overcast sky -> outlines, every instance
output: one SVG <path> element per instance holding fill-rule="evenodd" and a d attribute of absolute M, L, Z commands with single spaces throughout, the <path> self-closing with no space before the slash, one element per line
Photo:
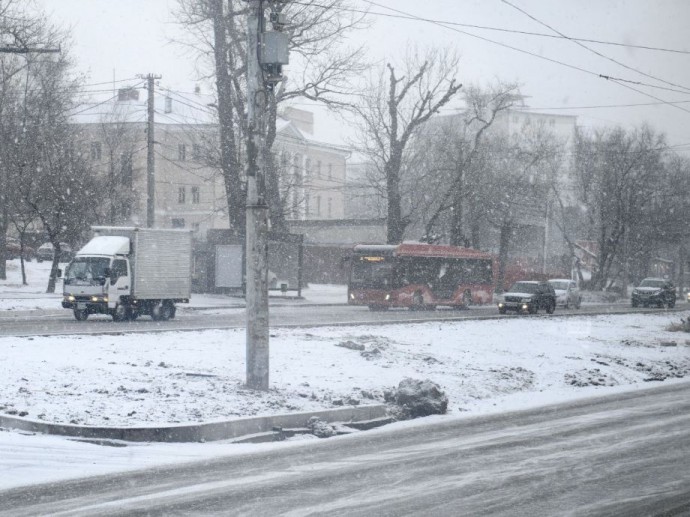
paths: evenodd
<path fill-rule="evenodd" d="M 666 132 L 672 145 L 689 144 L 676 149 L 690 155 L 690 92 L 690 0 L 508 0 L 389 0 L 356 0 L 360 6 L 372 12 L 373 27 L 357 35 L 356 41 L 366 44 L 372 58 L 389 61 L 398 58 L 408 41 L 423 45 L 454 46 L 462 56 L 460 81 L 464 83 L 487 83 L 496 79 L 519 82 L 530 107 L 577 116 L 580 125 L 618 125 L 632 127 L 646 121 L 658 130 Z M 180 30 L 171 14 L 178 0 L 35 0 L 57 23 L 72 28 L 75 55 L 83 71 L 89 72 L 89 83 L 97 83 L 131 78 L 139 74 L 154 73 L 162 75 L 162 86 L 186 92 L 192 91 L 198 80 L 193 59 L 170 41 L 179 36 Z M 566 36 L 622 44 L 613 45 L 581 41 L 589 50 L 568 39 L 528 35 L 488 28 L 556 35 L 555 30 Z M 623 85 L 600 78 L 599 74 L 621 79 Z M 325 129 L 326 117 L 316 122 Z M 639 46 L 662 48 L 667 50 L 648 50 Z M 414 19 L 400 18 L 407 13 Z"/>

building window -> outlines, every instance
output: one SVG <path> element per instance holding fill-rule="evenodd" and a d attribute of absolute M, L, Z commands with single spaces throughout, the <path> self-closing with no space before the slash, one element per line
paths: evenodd
<path fill-rule="evenodd" d="M 321 196 L 316 196 L 316 215 L 319 216 L 321 215 Z"/>
<path fill-rule="evenodd" d="M 167 114 L 172 112 L 172 98 L 166 95 L 165 100 L 164 112 Z"/>
<path fill-rule="evenodd" d="M 101 160 L 102 151 L 101 150 L 101 143 L 96 141 L 97 142 L 91 142 L 90 147 L 90 156 L 92 160 L 99 161 Z"/>
<path fill-rule="evenodd" d="M 201 145 L 197 144 L 193 144 L 192 149 L 192 158 L 193 160 L 198 162 L 202 161 L 202 156 L 203 158 Z"/>
<path fill-rule="evenodd" d="M 332 165 L 330 162 L 327 166 L 328 175 L 328 179 L 331 180 L 332 180 Z"/>
<path fill-rule="evenodd" d="M 307 194 L 305 194 L 304 203 L 304 208 L 305 218 L 309 218 L 310 212 L 310 196 L 307 192 Z"/>
<path fill-rule="evenodd" d="M 332 198 L 328 198 L 327 203 L 327 216 L 328 218 L 332 218 Z"/>
<path fill-rule="evenodd" d="M 183 205 L 186 201 L 186 187 L 179 187 L 178 190 L 178 203 Z"/>
<path fill-rule="evenodd" d="M 186 159 L 186 145 L 181 143 L 182 144 L 178 144 L 178 160 L 181 161 L 185 161 Z"/>
<path fill-rule="evenodd" d="M 306 158 L 305 163 L 305 180 L 307 180 L 308 181 L 311 175 L 311 160 L 310 158 Z"/>
<path fill-rule="evenodd" d="M 200 223 L 193 223 L 192 226 L 194 232 L 199 232 L 200 228 Z"/>
<path fill-rule="evenodd" d="M 182 218 L 172 218 L 171 222 L 172 226 L 172 228 L 184 228 L 185 226 L 185 220 Z"/>
<path fill-rule="evenodd" d="M 316 162 L 316 176 L 317 178 L 321 178 L 322 170 L 322 164 L 320 160 Z"/>
<path fill-rule="evenodd" d="M 195 187 L 191 187 L 192 201 L 193 204 L 199 204 L 200 202 L 200 190 L 198 186 L 193 186 Z"/>

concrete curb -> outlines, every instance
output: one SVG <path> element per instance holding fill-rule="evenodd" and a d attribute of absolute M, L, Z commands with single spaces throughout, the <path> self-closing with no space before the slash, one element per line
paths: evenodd
<path fill-rule="evenodd" d="M 54 424 L 34 421 L 18 417 L 0 415 L 0 427 L 17 430 L 87 439 L 110 440 L 118 440 L 134 442 L 200 442 L 235 439 L 240 437 L 270 432 L 275 428 L 304 428 L 310 417 L 317 417 L 329 423 L 338 422 L 345 423 L 377 420 L 387 416 L 388 405 L 372 405 L 290 414 L 241 418 L 236 420 L 194 424 L 168 425 L 170 426 L 112 427 L 82 426 L 67 424 Z"/>

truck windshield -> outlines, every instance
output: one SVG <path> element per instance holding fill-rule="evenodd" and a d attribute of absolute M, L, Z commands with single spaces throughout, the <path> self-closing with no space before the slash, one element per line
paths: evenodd
<path fill-rule="evenodd" d="M 89 285 L 95 285 L 100 283 L 105 276 L 105 271 L 109 266 L 110 261 L 108 258 L 92 257 L 76 257 L 68 266 L 65 272 L 64 283 L 66 285 L 84 284 Z"/>

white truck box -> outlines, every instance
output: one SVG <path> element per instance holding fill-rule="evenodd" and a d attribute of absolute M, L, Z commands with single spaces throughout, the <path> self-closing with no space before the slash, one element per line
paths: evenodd
<path fill-rule="evenodd" d="M 191 296 L 192 240 L 191 232 L 187 230 L 123 227 L 93 226 L 94 236 L 120 236 L 129 238 L 131 247 L 129 257 L 132 270 L 132 295 L 140 299 L 187 299 Z"/>

